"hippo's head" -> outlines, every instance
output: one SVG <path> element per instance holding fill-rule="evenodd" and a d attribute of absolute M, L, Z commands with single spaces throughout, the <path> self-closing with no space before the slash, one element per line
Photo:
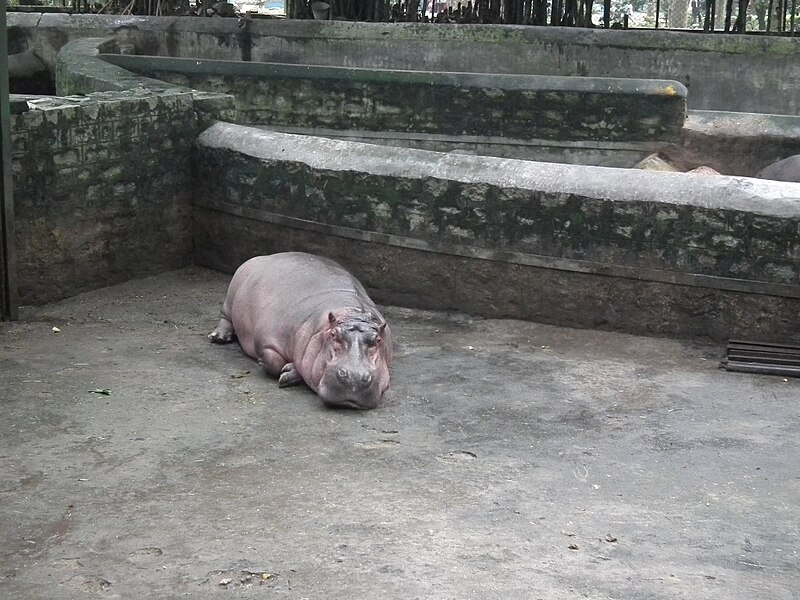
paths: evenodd
<path fill-rule="evenodd" d="M 382 394 L 389 385 L 389 364 L 392 354 L 391 337 L 385 322 L 377 322 L 360 316 L 337 319 L 332 312 L 328 316 L 330 326 L 326 334 L 325 346 L 329 359 L 323 370 L 317 393 L 327 406 L 366 409 L 374 408 L 378 403 Z"/>

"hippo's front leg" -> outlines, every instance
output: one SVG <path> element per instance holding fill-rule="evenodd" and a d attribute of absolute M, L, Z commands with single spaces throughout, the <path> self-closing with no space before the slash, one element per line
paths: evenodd
<path fill-rule="evenodd" d="M 294 363 L 289 362 L 281 369 L 281 373 L 279 379 L 279 387 L 287 387 L 303 382 L 302 378 L 295 368 Z"/>
<path fill-rule="evenodd" d="M 279 387 L 287 387 L 302 382 L 302 378 L 295 368 L 293 362 L 287 362 L 286 358 L 272 347 L 267 346 L 261 348 L 258 359 L 258 363 L 268 374 L 279 377 Z"/>

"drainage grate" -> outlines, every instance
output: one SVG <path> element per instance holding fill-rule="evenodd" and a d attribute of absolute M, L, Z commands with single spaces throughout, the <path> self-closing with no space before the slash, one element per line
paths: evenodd
<path fill-rule="evenodd" d="M 730 371 L 776 375 L 794 377 L 800 377 L 800 346 L 774 344 L 736 340 L 730 340 L 727 347 L 727 357 L 722 363 L 726 370 Z"/>

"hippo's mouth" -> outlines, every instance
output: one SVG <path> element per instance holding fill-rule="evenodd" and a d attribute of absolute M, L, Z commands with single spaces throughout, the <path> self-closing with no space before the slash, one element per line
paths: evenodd
<path fill-rule="evenodd" d="M 373 409 L 380 401 L 381 393 L 379 383 L 372 370 L 358 370 L 339 367 L 329 369 L 319 383 L 317 393 L 326 406 L 333 408 L 345 408 L 361 410 Z"/>
<path fill-rule="evenodd" d="M 378 405 L 379 398 L 369 395 L 356 398 L 348 397 L 344 395 L 330 394 L 319 393 L 320 397 L 325 405 L 330 408 L 340 408 L 360 410 L 366 410 L 374 408 Z"/>
<path fill-rule="evenodd" d="M 376 407 L 380 399 L 380 395 L 375 393 L 375 390 L 362 390 L 357 393 L 350 389 L 342 389 L 337 386 L 326 386 L 322 385 L 317 393 L 326 406 L 330 408 L 342 408 L 360 410 L 368 410 Z"/>
<path fill-rule="evenodd" d="M 329 408 L 336 409 L 343 409 L 366 410 L 370 409 L 375 407 L 373 405 L 367 406 L 358 403 L 352 400 L 341 400 L 331 401 L 323 399 L 323 404 Z"/>

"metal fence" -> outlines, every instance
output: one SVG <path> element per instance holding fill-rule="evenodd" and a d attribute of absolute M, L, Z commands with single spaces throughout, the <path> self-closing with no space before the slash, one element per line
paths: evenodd
<path fill-rule="evenodd" d="M 8 10 L 48 11 L 165 16 L 231 17 L 317 19 L 383 22 L 416 22 L 482 24 L 506 24 L 600 28 L 674 29 L 721 33 L 762 33 L 791 36 L 800 33 L 800 8 L 797 0 L 235 0 L 231 2 L 216 0 L 9 0 Z"/>

